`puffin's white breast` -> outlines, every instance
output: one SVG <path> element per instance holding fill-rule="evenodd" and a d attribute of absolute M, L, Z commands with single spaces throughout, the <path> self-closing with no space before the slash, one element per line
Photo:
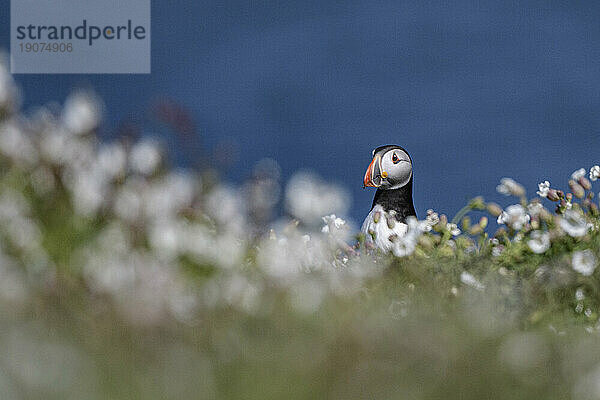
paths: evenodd
<path fill-rule="evenodd" d="M 365 236 L 365 241 L 386 252 L 392 251 L 393 241 L 395 237 L 401 237 L 405 235 L 408 229 L 408 225 L 397 221 L 394 215 L 386 211 L 379 205 L 375 205 L 364 221 L 362 226 L 361 231 Z"/>

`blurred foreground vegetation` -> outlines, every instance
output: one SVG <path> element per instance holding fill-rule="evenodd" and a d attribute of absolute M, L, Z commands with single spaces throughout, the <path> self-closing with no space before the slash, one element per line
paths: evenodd
<path fill-rule="evenodd" d="M 194 172 L 170 169 L 161 146 L 151 138 L 102 144 L 96 137 L 102 108 L 100 99 L 87 92 L 75 92 L 61 109 L 43 108 L 26 117 L 19 110 L 18 91 L 5 67 L 0 65 L 0 398 L 5 399 L 297 399 L 316 398 L 483 399 L 591 399 L 600 398 L 600 341 L 598 319 L 600 288 L 596 266 L 600 243 L 598 210 L 587 171 L 575 171 L 566 193 L 541 183 L 536 199 L 527 199 L 524 188 L 508 178 L 497 189 L 517 200 L 505 209 L 476 197 L 453 221 L 432 211 L 424 221 L 411 221 L 411 234 L 398 240 L 393 254 L 382 254 L 361 244 L 349 222 L 330 214 L 344 214 L 349 201 L 343 189 L 302 172 L 282 186 L 275 161 L 262 161 L 244 184 L 236 188 L 219 184 L 209 166 Z M 485 226 L 492 216 L 503 228 L 490 237 Z M 282 197 L 287 215 L 278 218 L 275 211 Z"/>

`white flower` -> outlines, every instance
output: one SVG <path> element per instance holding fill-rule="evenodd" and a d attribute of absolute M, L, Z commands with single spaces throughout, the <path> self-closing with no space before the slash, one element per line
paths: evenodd
<path fill-rule="evenodd" d="M 325 224 L 321 229 L 322 233 L 325 233 L 331 236 L 332 238 L 337 239 L 344 241 L 348 239 L 351 235 L 350 228 L 344 219 L 336 217 L 335 213 L 328 216 L 322 217 L 322 219 Z"/>
<path fill-rule="evenodd" d="M 71 186 L 75 211 L 79 214 L 89 216 L 97 212 L 106 200 L 106 186 L 102 179 L 95 174 L 87 171 L 81 171 L 75 174 L 73 182 Z"/>
<path fill-rule="evenodd" d="M 591 181 L 596 181 L 599 177 L 600 179 L 600 166 L 596 165 L 592 167 L 589 172 L 589 177 Z"/>
<path fill-rule="evenodd" d="M 135 172 L 144 175 L 150 175 L 157 169 L 161 161 L 161 152 L 157 143 L 150 139 L 142 139 L 133 146 L 130 156 L 130 167 Z"/>
<path fill-rule="evenodd" d="M 439 214 L 433 211 L 435 210 L 429 209 L 427 211 L 426 223 L 427 221 L 427 232 L 431 231 L 432 227 L 439 223 Z"/>
<path fill-rule="evenodd" d="M 327 215 L 332 213 L 345 215 L 349 207 L 349 197 L 346 191 L 335 185 L 326 183 L 317 177 L 309 173 L 302 172 L 294 175 L 289 182 L 286 188 L 285 198 L 286 202 L 286 208 L 291 215 L 308 225 L 314 226 L 320 223 L 323 215 Z"/>
<path fill-rule="evenodd" d="M 206 200 L 206 210 L 208 215 L 212 217 L 214 221 L 223 227 L 235 231 L 241 231 L 245 224 L 245 205 L 238 190 L 232 187 L 220 186 L 211 191 Z"/>
<path fill-rule="evenodd" d="M 100 121 L 102 105 L 100 100 L 94 93 L 83 91 L 72 93 L 67 99 L 64 107 L 63 118 L 63 124 L 67 130 L 74 134 L 83 134 L 88 133 L 96 128 Z"/>
<path fill-rule="evenodd" d="M 588 226 L 587 222 L 583 216 L 577 212 L 573 210 L 567 210 L 564 214 L 559 223 L 560 227 L 570 236 L 575 237 L 580 237 L 586 234 L 588 230 Z"/>
<path fill-rule="evenodd" d="M 97 165 L 96 165 L 106 177 L 111 179 L 123 173 L 126 165 L 126 153 L 122 145 L 115 143 L 116 144 L 103 145 L 99 148 L 96 161 Z"/>
<path fill-rule="evenodd" d="M 132 222 L 141 216 L 141 212 L 143 203 L 144 182 L 139 180 L 139 178 L 134 179 L 129 178 L 116 194 L 115 197 L 113 207 L 115 214 L 120 218 L 129 222 Z"/>
<path fill-rule="evenodd" d="M 545 181 L 538 184 L 538 189 L 537 194 L 541 197 L 547 197 L 550 188 L 550 184 L 548 180 Z"/>
<path fill-rule="evenodd" d="M 530 219 L 530 216 L 526 212 L 524 207 L 518 204 L 507 207 L 500 215 L 497 220 L 497 224 L 505 224 L 516 230 L 520 230 Z"/>
<path fill-rule="evenodd" d="M 11 109 L 16 101 L 18 96 L 18 91 L 13 78 L 9 71 L 4 62 L 4 54 L 0 53 L 0 108 Z"/>
<path fill-rule="evenodd" d="M 38 159 L 38 154 L 35 147 L 30 139 L 15 121 L 10 120 L 1 124 L 0 125 L 0 153 L 12 158 L 15 161 L 29 166 L 35 163 Z"/>
<path fill-rule="evenodd" d="M 471 274 L 467 271 L 463 271 L 460 276 L 461 282 L 476 289 L 481 291 L 485 289 L 485 286 Z"/>
<path fill-rule="evenodd" d="M 152 185 L 146 188 L 144 195 L 145 211 L 147 216 L 159 219 L 166 217 L 170 218 L 174 216 L 182 209 L 190 206 L 193 200 L 196 188 L 194 177 L 183 171 L 171 172 L 162 177 Z"/>
<path fill-rule="evenodd" d="M 460 235 L 461 231 L 458 227 L 457 224 L 452 223 L 448 223 L 447 226 L 448 231 L 454 236 Z"/>
<path fill-rule="evenodd" d="M 529 215 L 533 217 L 537 217 L 539 215 L 543 212 L 544 208 L 542 204 L 537 202 L 533 202 L 529 204 L 528 204 L 527 208 Z"/>
<path fill-rule="evenodd" d="M 500 245 L 498 245 L 492 248 L 492 255 L 495 257 L 497 257 L 501 255 L 504 250 L 504 246 Z"/>
<path fill-rule="evenodd" d="M 428 223 L 425 221 L 419 221 L 413 216 L 411 216 L 406 219 L 407 229 L 405 234 L 395 239 L 393 243 L 392 251 L 395 256 L 400 257 L 408 256 L 414 252 L 419 238 L 423 233 L 427 231 Z"/>
<path fill-rule="evenodd" d="M 533 252 L 537 254 L 541 254 L 545 252 L 549 249 L 550 245 L 550 235 L 548 232 L 544 232 L 537 230 L 531 233 L 530 239 L 527 243 L 529 247 Z"/>
<path fill-rule="evenodd" d="M 328 264 L 328 256 L 321 250 L 324 250 L 321 240 L 315 240 L 309 239 L 295 230 L 288 230 L 281 239 L 275 240 L 267 239 L 259 246 L 257 257 L 262 270 L 277 282 L 284 284 L 298 283 L 305 277 L 308 272 L 322 268 L 324 263 Z"/>
<path fill-rule="evenodd" d="M 580 168 L 572 173 L 570 178 L 576 181 L 585 176 L 586 172 L 584 168 Z"/>
<path fill-rule="evenodd" d="M 525 193 L 523 186 L 522 186 L 511 178 L 505 178 L 507 177 L 501 179 L 501 183 L 496 188 L 498 192 L 507 196 L 511 195 L 518 196 L 523 196 Z"/>
<path fill-rule="evenodd" d="M 322 227 L 322 232 L 326 233 L 330 231 L 329 226 L 332 225 L 337 229 L 341 229 L 346 223 L 346 221 L 341 218 L 337 217 L 336 216 L 335 214 L 331 214 L 331 215 L 323 217 L 322 218 L 324 222 L 326 225 Z"/>
<path fill-rule="evenodd" d="M 572 266 L 574 270 L 580 273 L 585 276 L 590 276 L 594 271 L 596 267 L 596 259 L 592 251 L 588 249 L 589 250 L 577 251 L 574 252 L 572 258 Z"/>

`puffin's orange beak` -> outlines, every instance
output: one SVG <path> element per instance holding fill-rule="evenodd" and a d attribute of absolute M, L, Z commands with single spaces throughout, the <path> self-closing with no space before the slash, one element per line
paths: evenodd
<path fill-rule="evenodd" d="M 378 155 L 373 158 L 373 159 L 369 165 L 365 174 L 363 183 L 365 187 L 377 187 L 381 186 L 382 179 L 380 163 L 382 158 Z"/>

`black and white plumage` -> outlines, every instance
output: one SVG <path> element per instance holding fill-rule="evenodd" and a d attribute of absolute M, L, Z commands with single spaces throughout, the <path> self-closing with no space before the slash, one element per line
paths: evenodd
<path fill-rule="evenodd" d="M 413 203 L 412 194 L 413 174 L 412 161 L 407 151 L 399 145 L 387 145 L 376 148 L 372 154 L 373 158 L 367 169 L 364 178 L 364 186 L 377 188 L 370 212 L 365 219 L 361 229 L 367 243 L 386 252 L 392 250 L 395 239 L 404 236 L 408 230 L 407 217 L 417 217 Z"/>

